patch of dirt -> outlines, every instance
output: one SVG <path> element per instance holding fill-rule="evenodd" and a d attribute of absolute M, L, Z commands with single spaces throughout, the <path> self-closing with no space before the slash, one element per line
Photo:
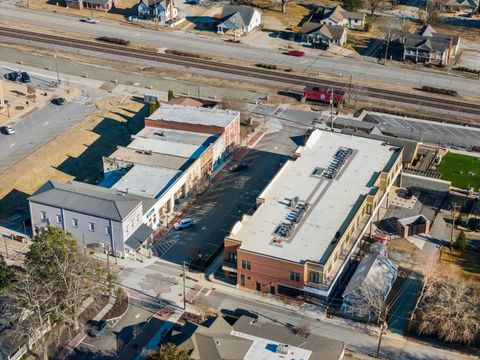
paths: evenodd
<path fill-rule="evenodd" d="M 129 301 L 128 295 L 126 291 L 122 288 L 118 287 L 120 288 L 117 288 L 117 295 L 115 303 L 113 306 L 107 313 L 104 317 L 104 319 L 109 319 L 114 318 L 120 316 L 125 313 L 128 307 Z"/>
<path fill-rule="evenodd" d="M 73 180 L 94 183 L 101 179 L 102 173 L 101 158 L 110 154 L 116 150 L 117 145 L 127 145 L 131 140 L 130 135 L 137 132 L 143 127 L 143 119 L 146 114 L 146 109 L 141 101 L 130 99 L 123 103 L 119 103 L 123 97 L 118 96 L 100 100 L 95 104 L 97 111 L 61 134 L 25 158 L 2 173 L 2 184 L 0 194 L 0 217 L 7 217 L 12 215 L 16 208 L 26 205 L 26 198 L 48 180 L 56 180 L 62 182 Z"/>

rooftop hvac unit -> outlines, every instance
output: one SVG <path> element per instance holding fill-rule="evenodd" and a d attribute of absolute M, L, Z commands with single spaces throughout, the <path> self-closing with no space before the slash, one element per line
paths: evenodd
<path fill-rule="evenodd" d="M 289 345 L 285 344 L 278 344 L 276 347 L 276 353 L 283 354 L 283 355 L 287 355 L 289 351 Z"/>
<path fill-rule="evenodd" d="M 159 97 L 158 95 L 150 94 L 144 94 L 144 101 L 147 103 L 158 103 L 159 101 Z"/>

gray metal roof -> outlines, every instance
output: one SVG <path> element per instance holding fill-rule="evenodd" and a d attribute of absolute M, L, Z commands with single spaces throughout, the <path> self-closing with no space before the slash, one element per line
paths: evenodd
<path fill-rule="evenodd" d="M 136 251 L 154 232 L 154 230 L 147 225 L 142 223 L 138 229 L 125 241 L 125 244 L 132 249 Z"/>
<path fill-rule="evenodd" d="M 237 29 L 248 25 L 252 20 L 254 14 L 256 10 L 254 7 L 242 5 L 238 6 L 228 5 L 224 7 L 220 16 L 220 25 L 223 25 L 223 27 L 233 28 Z"/>
<path fill-rule="evenodd" d="M 68 210 L 121 222 L 124 219 L 136 208 L 141 205 L 143 200 L 150 200 L 136 195 L 121 193 L 115 190 L 74 181 L 63 183 L 50 180 L 32 195 L 28 199 L 29 201 L 43 204 Z"/>

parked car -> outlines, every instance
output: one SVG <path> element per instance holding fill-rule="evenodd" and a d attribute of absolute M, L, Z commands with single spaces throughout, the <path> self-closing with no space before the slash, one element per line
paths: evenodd
<path fill-rule="evenodd" d="M 15 128 L 14 130 L 13 126 L 9 125 L 6 125 L 1 128 L 1 132 L 8 135 L 12 135 L 15 134 Z"/>
<path fill-rule="evenodd" d="M 238 317 L 243 316 L 247 316 L 252 318 L 256 320 L 258 320 L 258 316 L 259 317 L 257 314 L 245 309 L 237 308 L 234 312 L 234 316 Z"/>
<path fill-rule="evenodd" d="M 250 165 L 246 162 L 242 161 L 234 164 L 229 167 L 229 171 L 233 173 L 234 172 L 240 171 L 248 168 L 249 166 Z"/>
<path fill-rule="evenodd" d="M 328 50 L 329 46 L 329 44 L 323 42 L 319 42 L 317 43 L 313 43 L 312 46 L 314 48 L 324 50 Z"/>
<path fill-rule="evenodd" d="M 12 72 L 7 73 L 4 75 L 5 79 L 12 81 L 20 81 L 21 77 L 21 75 L 20 73 L 16 71 L 12 71 Z"/>
<path fill-rule="evenodd" d="M 52 103 L 56 105 L 61 105 L 65 104 L 65 99 L 62 97 L 59 97 L 52 99 Z"/>
<path fill-rule="evenodd" d="M 299 57 L 303 57 L 305 54 L 306 53 L 300 50 L 290 50 L 288 53 L 289 56 Z"/>
<path fill-rule="evenodd" d="M 91 24 L 96 24 L 100 22 L 100 20 L 92 17 L 87 17 L 89 18 L 84 18 L 80 19 L 80 21 L 85 22 Z"/>
<path fill-rule="evenodd" d="M 99 320 L 89 331 L 89 335 L 92 337 L 96 338 L 101 336 L 107 330 L 108 326 L 107 322 L 104 320 Z"/>
<path fill-rule="evenodd" d="M 180 221 L 174 224 L 174 228 L 177 230 L 180 230 L 185 229 L 190 227 L 194 225 L 193 219 L 189 218 L 185 218 Z"/>
<path fill-rule="evenodd" d="M 20 72 L 21 76 L 20 81 L 23 83 L 30 83 L 31 81 L 30 77 L 27 72 Z"/>

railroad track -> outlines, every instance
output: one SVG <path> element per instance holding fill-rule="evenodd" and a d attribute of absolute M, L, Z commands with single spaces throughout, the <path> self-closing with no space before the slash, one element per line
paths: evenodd
<path fill-rule="evenodd" d="M 41 34 L 23 30 L 0 27 L 0 36 L 5 36 L 13 38 L 74 48 L 94 51 L 132 58 L 141 59 L 195 68 L 221 73 L 236 75 L 291 85 L 312 86 L 333 86 L 340 89 L 348 90 L 349 85 L 344 82 L 313 78 L 308 76 L 291 74 L 256 68 L 236 65 L 178 55 L 162 53 L 157 53 L 150 51 L 130 48 L 104 43 L 68 38 L 55 35 Z M 434 108 L 480 115 L 480 105 L 454 100 L 414 94 L 384 89 L 378 89 L 371 87 L 361 87 L 362 96 L 392 101 L 405 104 Z M 357 87 L 353 86 L 352 91 Z"/>

